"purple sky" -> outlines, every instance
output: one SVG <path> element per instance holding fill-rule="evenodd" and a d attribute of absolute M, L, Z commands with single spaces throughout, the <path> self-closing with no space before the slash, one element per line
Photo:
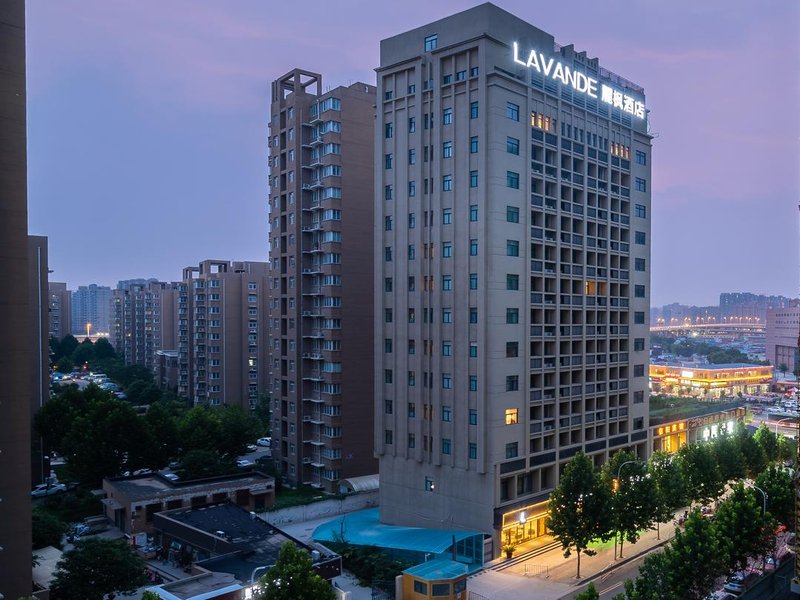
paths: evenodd
<path fill-rule="evenodd" d="M 117 280 L 138 277 L 178 280 L 182 268 L 207 258 L 266 260 L 267 129 L 270 82 L 295 66 L 322 73 L 327 86 L 374 80 L 379 40 L 475 5 L 454 0 L 385 2 L 347 0 L 306 2 L 189 0 L 28 0 L 29 204 L 30 232 L 50 236 L 51 280 L 68 282 L 71 288 L 90 283 L 114 285 Z M 798 231 L 800 100 L 800 3 L 782 0 L 671 0 L 667 2 L 620 0 L 507 0 L 497 4 L 568 43 L 599 57 L 603 66 L 645 87 L 654 135 L 653 168 L 652 303 L 676 302 L 716 304 L 719 292 L 736 290 L 796 295 L 798 288 Z"/>

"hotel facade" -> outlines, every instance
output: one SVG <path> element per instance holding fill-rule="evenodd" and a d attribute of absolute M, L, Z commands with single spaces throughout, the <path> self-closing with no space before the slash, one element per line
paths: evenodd
<path fill-rule="evenodd" d="M 273 405 L 272 451 L 283 476 L 292 484 L 306 483 L 327 491 L 338 491 L 338 480 L 378 473 L 372 443 L 373 403 L 373 304 L 373 156 L 375 87 L 360 82 L 323 91 L 321 74 L 295 69 L 272 83 L 270 134 L 270 203 L 269 372 Z"/>
<path fill-rule="evenodd" d="M 613 452 L 628 448 L 642 457 L 647 456 L 651 148 L 643 89 L 600 67 L 599 62 L 490 3 L 381 41 L 375 152 L 375 448 L 380 462 L 382 522 L 440 528 L 469 528 L 493 535 L 496 556 L 502 544 L 522 542 L 545 534 L 546 502 L 565 464 L 582 449 L 599 465 Z"/>

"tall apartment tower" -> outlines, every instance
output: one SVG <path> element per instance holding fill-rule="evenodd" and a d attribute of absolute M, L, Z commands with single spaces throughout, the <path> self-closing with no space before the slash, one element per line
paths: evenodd
<path fill-rule="evenodd" d="M 177 312 L 178 326 L 178 395 L 191 399 L 197 405 L 237 405 L 247 409 L 256 405 L 260 393 L 267 391 L 266 376 L 267 349 L 261 339 L 266 320 L 268 264 L 263 262 L 232 262 L 206 259 L 197 266 L 183 269 L 183 279 L 178 288 Z"/>
<path fill-rule="evenodd" d="M 148 280 L 139 282 L 121 282 L 112 293 L 112 342 L 117 352 L 124 355 L 125 365 L 139 364 L 154 372 L 157 366 L 157 352 L 161 350 L 177 350 L 177 330 L 176 323 L 178 292 L 179 284 Z"/>
<path fill-rule="evenodd" d="M 100 333 L 109 334 L 111 330 L 112 291 L 110 287 L 91 284 L 87 286 L 80 286 L 72 294 L 72 319 L 73 333 L 87 335 L 87 325 L 91 334 Z"/>
<path fill-rule="evenodd" d="M 25 8 L 24 0 L 8 0 L 0 4 L 0 129 L 0 281 L 0 328 L 4 337 L 4 346 L 0 356 L 0 370 L 5 375 L 0 394 L 0 507 L 4 518 L 0 518 L 0 593 L 6 598 L 16 598 L 31 594 L 31 499 L 29 494 L 31 479 L 30 380 L 30 356 L 32 341 L 29 326 L 28 279 L 26 111 Z"/>
<path fill-rule="evenodd" d="M 49 324 L 48 272 L 48 237 L 28 235 L 28 274 L 30 353 L 30 378 L 31 400 L 30 407 L 31 429 L 34 416 L 50 397 Z M 49 460 L 42 439 L 32 431 L 31 458 L 31 470 L 32 484 L 36 485 L 43 482 L 50 472 Z"/>
<path fill-rule="evenodd" d="M 378 473 L 371 436 L 373 417 L 373 352 L 372 309 L 373 265 L 373 155 L 375 88 L 361 82 L 323 92 L 321 75 L 296 69 L 273 82 L 270 129 L 270 376 L 274 418 L 273 453 L 278 458 L 282 474 L 293 484 L 306 483 L 331 491 L 338 490 L 337 483 L 342 478 Z"/>
<path fill-rule="evenodd" d="M 50 336 L 60 340 L 65 336 L 72 333 L 71 320 L 71 291 L 67 289 L 67 284 L 58 282 L 48 282 L 49 306 L 49 332 Z"/>
<path fill-rule="evenodd" d="M 492 4 L 487 3 L 381 42 L 376 139 L 376 319 L 375 444 L 380 463 L 381 520 L 393 524 L 476 529 L 493 535 L 497 555 L 501 543 L 517 543 L 545 533 L 546 502 L 565 464 L 582 449 L 599 465 L 612 453 L 625 448 L 645 457 L 648 411 L 650 145 L 642 88 L 600 67 L 599 62 Z"/>
<path fill-rule="evenodd" d="M 800 368 L 800 348 L 798 348 L 798 339 L 800 335 L 800 300 L 788 301 L 787 306 L 780 308 L 771 308 L 767 309 L 766 326 L 766 340 L 765 347 L 767 360 L 774 366 L 776 371 L 780 372 L 780 367 L 785 366 L 789 374 L 793 373 Z"/>

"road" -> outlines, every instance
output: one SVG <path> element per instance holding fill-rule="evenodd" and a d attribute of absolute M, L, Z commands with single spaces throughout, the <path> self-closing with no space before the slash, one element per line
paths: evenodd
<path fill-rule="evenodd" d="M 600 600 L 609 600 L 618 594 L 624 592 L 624 583 L 626 579 L 634 579 L 638 574 L 638 570 L 644 559 L 649 553 L 636 558 L 601 576 L 593 581 L 596 588 L 600 594 Z M 561 598 L 561 600 L 568 600 L 573 598 L 588 588 L 587 584 L 576 589 L 568 595 Z M 660 547 L 650 551 L 652 552 L 661 551 Z"/>

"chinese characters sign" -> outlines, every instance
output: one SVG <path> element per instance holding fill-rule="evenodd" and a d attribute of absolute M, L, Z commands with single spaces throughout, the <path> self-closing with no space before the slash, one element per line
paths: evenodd
<path fill-rule="evenodd" d="M 643 103 L 631 97 L 604 83 L 600 83 L 595 79 L 560 63 L 553 58 L 531 49 L 526 59 L 520 58 L 519 44 L 513 41 L 514 62 L 536 71 L 593 98 L 610 105 L 641 119 L 645 118 L 645 107 Z"/>

